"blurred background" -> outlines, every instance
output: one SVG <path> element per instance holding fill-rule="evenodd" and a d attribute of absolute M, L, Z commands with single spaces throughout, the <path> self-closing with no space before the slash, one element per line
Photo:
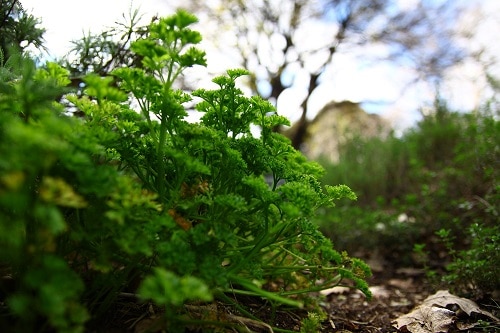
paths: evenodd
<path fill-rule="evenodd" d="M 90 34 L 99 34 L 106 30 L 126 28 L 134 11 L 139 10 L 138 24 L 147 24 L 153 16 L 159 17 L 169 15 L 178 7 L 183 7 L 197 15 L 200 20 L 199 28 L 204 38 L 204 47 L 207 52 L 210 77 L 233 67 L 245 67 L 254 74 L 247 86 L 250 92 L 272 100 L 278 107 L 280 113 L 302 123 L 312 120 L 327 103 L 347 101 L 359 103 L 366 112 L 382 115 L 398 132 L 406 129 L 420 119 L 422 110 L 429 106 L 438 92 L 453 108 L 465 111 L 476 107 L 494 94 L 490 80 L 500 74 L 498 63 L 499 45 L 495 39 L 500 29 L 500 2 L 493 0 L 456 1 L 446 0 L 375 0 L 282 0 L 168 1 L 156 0 L 136 1 L 114 0 L 85 2 L 61 0 L 38 1 L 26 0 L 21 2 L 27 12 L 40 19 L 40 25 L 46 30 L 44 37 L 46 52 L 41 55 L 49 59 L 64 57 L 76 45 L 72 42 Z M 200 76 L 209 81 L 204 72 Z"/>
<path fill-rule="evenodd" d="M 180 6 L 197 15 L 200 21 L 198 28 L 202 33 L 209 66 L 207 74 L 196 70 L 202 80 L 207 81 L 229 68 L 244 67 L 254 73 L 246 86 L 251 93 L 260 95 L 273 101 L 281 114 L 301 123 L 312 120 L 326 104 L 345 100 L 357 103 L 367 112 L 381 115 L 396 130 L 401 131 L 411 126 L 422 117 L 421 112 L 431 105 L 437 92 L 455 109 L 465 111 L 475 108 L 494 94 L 490 80 L 500 75 L 498 60 L 500 47 L 496 39 L 500 30 L 500 3 L 495 0 L 282 0 L 169 1 L 155 0 L 138 1 L 116 0 L 97 1 L 55 0 L 40 1 L 25 0 L 20 2 L 27 12 L 40 19 L 40 26 L 46 30 L 43 36 L 46 49 L 41 55 L 44 59 L 60 59 L 68 54 L 83 36 L 98 35 L 105 31 L 116 34 L 108 37 L 118 42 L 127 29 L 134 11 L 139 10 L 134 23 L 136 27 L 150 22 L 152 17 L 167 16 Z"/>

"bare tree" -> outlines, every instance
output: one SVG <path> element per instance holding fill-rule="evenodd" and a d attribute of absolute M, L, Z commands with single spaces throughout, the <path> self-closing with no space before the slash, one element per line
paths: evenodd
<path fill-rule="evenodd" d="M 309 104 L 311 97 L 321 84 L 322 74 L 335 67 L 335 60 L 340 54 L 363 58 L 364 62 L 389 61 L 412 71 L 415 79 L 407 85 L 423 81 L 437 86 L 447 69 L 464 60 L 469 56 L 462 44 L 456 43 L 456 23 L 467 3 L 454 0 L 417 0 L 413 1 L 389 0 L 216 0 L 207 1 L 193 0 L 182 5 L 200 18 L 200 28 L 207 43 L 217 48 L 220 54 L 229 53 L 234 65 L 246 68 L 251 72 L 248 85 L 252 92 L 276 103 L 286 89 L 299 83 L 307 89 L 298 107 L 300 114 L 290 135 L 294 146 L 300 149 L 309 123 Z M 117 67 L 141 63 L 128 47 L 132 41 L 144 35 L 147 28 L 138 24 L 139 16 L 137 11 L 131 11 L 129 18 L 101 34 L 85 36 L 75 44 L 72 60 L 66 64 L 73 74 L 75 87 L 81 82 L 80 77 L 90 71 L 104 75 Z M 189 86 L 189 82 L 183 82 L 183 86 Z"/>
<path fill-rule="evenodd" d="M 253 92 L 274 101 L 293 83 L 284 79 L 284 74 L 299 70 L 308 72 L 308 83 L 307 94 L 301 104 L 301 114 L 291 138 L 294 146 L 300 148 L 309 122 L 307 118 L 309 98 L 320 84 L 320 76 L 331 66 L 336 55 L 350 53 L 358 55 L 377 47 L 381 50 L 373 60 L 378 61 L 383 60 L 396 62 L 401 66 L 412 68 L 416 74 L 415 81 L 439 82 L 445 70 L 463 59 L 466 55 L 465 51 L 454 43 L 453 25 L 461 10 L 456 1 L 417 1 L 412 5 L 402 6 L 403 1 L 389 0 L 225 0 L 204 1 L 197 0 L 191 2 L 189 9 L 207 22 L 216 22 L 216 28 L 204 32 L 205 39 L 220 43 L 224 51 L 233 46 L 237 51 L 238 63 L 253 73 L 249 85 Z"/>

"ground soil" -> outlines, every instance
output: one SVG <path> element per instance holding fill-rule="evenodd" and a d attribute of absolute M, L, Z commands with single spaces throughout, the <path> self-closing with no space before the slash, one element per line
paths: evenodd
<path fill-rule="evenodd" d="M 370 301 L 360 292 L 353 289 L 337 288 L 323 292 L 320 304 L 328 316 L 321 324 L 320 332 L 335 333 L 365 332 L 370 333 L 409 332 L 405 330 L 398 331 L 393 325 L 395 319 L 402 315 L 406 314 L 419 305 L 430 295 L 435 293 L 437 287 L 429 283 L 425 276 L 424 270 L 417 268 L 398 268 L 372 259 L 368 261 L 373 271 L 373 277 L 369 279 L 370 289 L 374 295 Z M 185 333 L 212 332 L 278 332 L 282 329 L 290 331 L 300 332 L 301 321 L 307 316 L 307 312 L 288 309 L 272 309 L 260 299 L 243 298 L 238 300 L 254 315 L 271 324 L 275 329 L 270 331 L 270 326 L 252 320 L 233 307 L 221 302 L 215 302 L 209 305 L 201 305 L 193 306 L 187 311 L 196 318 L 197 313 L 206 320 L 207 314 L 213 321 L 222 321 L 228 323 L 227 327 L 223 326 L 207 327 L 202 328 L 194 326 L 184 330 Z M 161 314 L 150 305 L 137 303 L 138 302 L 124 302 L 125 306 L 120 307 L 103 328 L 102 332 L 128 332 L 132 333 L 155 332 L 167 332 Z M 475 300 L 481 308 L 488 311 L 500 318 L 500 306 L 490 299 Z M 466 330 L 459 330 L 454 326 L 447 333 L 497 332 L 499 326 L 493 326 L 488 329 L 470 328 Z"/>

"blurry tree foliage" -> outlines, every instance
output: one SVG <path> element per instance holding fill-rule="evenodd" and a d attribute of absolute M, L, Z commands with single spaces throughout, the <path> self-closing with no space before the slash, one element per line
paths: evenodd
<path fill-rule="evenodd" d="M 463 43 L 464 39 L 474 35 L 474 30 L 467 31 L 468 36 L 461 35 L 457 28 L 457 23 L 472 4 L 461 1 L 444 0 L 440 1 L 419 0 L 411 3 L 395 0 L 218 0 L 209 1 L 193 0 L 189 2 L 173 2 L 171 6 L 178 5 L 197 15 L 206 42 L 234 61 L 233 67 L 247 68 L 251 73 L 248 82 L 251 91 L 275 103 L 285 90 L 297 84 L 304 88 L 305 94 L 300 106 L 301 113 L 292 140 L 293 147 L 301 148 L 308 125 L 309 99 L 325 79 L 325 72 L 335 70 L 338 56 L 345 55 L 361 58 L 366 63 L 387 61 L 414 74 L 414 80 L 407 85 L 424 82 L 436 87 L 442 81 L 448 69 L 466 60 L 477 56 L 478 49 L 472 55 Z M 131 12 L 124 22 L 99 34 L 89 34 L 74 42 L 74 49 L 66 58 L 66 66 L 72 73 L 74 86 L 82 82 L 77 78 L 89 72 L 95 72 L 103 75 L 118 67 L 126 67 L 132 64 L 140 65 L 140 60 L 130 52 L 130 42 L 145 36 L 145 28 L 139 24 L 140 15 L 137 10 Z"/>
<path fill-rule="evenodd" d="M 402 1 L 388 0 L 277 0 L 260 0 L 244 1 L 240 0 L 206 1 L 195 0 L 191 2 L 193 12 L 206 13 L 208 20 L 217 22 L 219 29 L 213 30 L 213 39 L 222 41 L 220 47 L 228 47 L 227 42 L 231 40 L 238 51 L 241 65 L 254 73 L 250 86 L 255 93 L 276 101 L 285 89 L 293 85 L 298 73 L 307 73 L 309 81 L 306 95 L 301 104 L 301 115 L 292 142 L 297 149 L 301 146 L 309 123 L 307 118 L 309 98 L 321 83 L 321 75 L 330 67 L 335 65 L 334 60 L 338 54 L 350 54 L 363 57 L 365 61 L 387 60 L 415 71 L 415 82 L 423 80 L 435 84 L 441 80 L 446 69 L 465 59 L 468 53 L 455 42 L 454 25 L 462 10 L 457 1 L 417 1 L 412 5 L 404 5 Z M 292 80 L 284 80 L 284 74 L 295 76 Z M 269 83 L 264 92 L 260 90 L 263 82 Z M 233 37 L 227 39 L 224 32 Z"/>
<path fill-rule="evenodd" d="M 24 52 L 28 47 L 32 46 L 39 49 L 43 48 L 43 35 L 45 30 L 39 27 L 40 20 L 29 14 L 24 9 L 20 1 L 12 0 L 0 0 L 0 65 L 3 65 L 9 59 L 13 52 Z"/>
<path fill-rule="evenodd" d="M 122 14 L 124 20 L 120 22 L 115 22 L 114 26 L 97 34 L 87 33 L 80 39 L 72 41 L 73 47 L 69 54 L 63 59 L 63 63 L 70 71 L 72 75 L 72 85 L 77 87 L 82 82 L 80 78 L 89 73 L 95 73 L 102 76 L 106 76 L 114 69 L 122 67 L 130 67 L 134 65 L 141 65 L 141 58 L 130 50 L 131 42 L 147 36 L 147 26 L 143 26 L 139 24 L 141 17 L 138 8 L 127 14 Z M 157 20 L 156 16 L 152 21 Z"/>

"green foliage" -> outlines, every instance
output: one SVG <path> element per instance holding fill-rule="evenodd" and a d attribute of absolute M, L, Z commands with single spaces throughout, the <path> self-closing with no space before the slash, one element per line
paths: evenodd
<path fill-rule="evenodd" d="M 409 165 L 409 152 L 404 142 L 396 137 L 390 136 L 384 139 L 380 138 L 365 138 L 354 135 L 339 147 L 340 163 L 333 164 L 320 160 L 328 171 L 323 180 L 326 184 L 349 184 L 358 197 L 353 206 L 365 206 L 374 207 L 382 197 L 386 202 L 390 202 L 393 198 L 398 198 L 403 194 L 410 184 L 410 180 L 406 176 Z"/>
<path fill-rule="evenodd" d="M 300 332 L 303 333 L 314 333 L 321 332 L 322 327 L 321 326 L 321 322 L 326 319 L 326 314 L 322 313 L 309 312 L 307 317 L 302 320 L 301 325 Z"/>
<path fill-rule="evenodd" d="M 471 244 L 466 248 L 462 250 L 457 250 L 455 244 L 454 237 L 449 230 L 440 229 L 437 233 L 442 240 L 452 260 L 446 267 L 447 274 L 442 277 L 443 282 L 450 286 L 457 292 L 472 294 L 475 297 L 483 297 L 491 294 L 496 291 L 500 290 L 500 281 L 497 276 L 500 276 L 500 252 L 498 251 L 500 247 L 500 227 L 496 224 L 489 225 L 482 220 L 477 219 L 477 221 L 468 227 L 467 234 L 470 238 Z M 485 213 L 491 215 L 494 219 L 498 219 L 498 212 L 494 207 L 490 206 L 484 210 L 489 210 Z M 498 200 L 498 191 L 495 196 L 490 198 Z"/>
<path fill-rule="evenodd" d="M 140 294 L 146 299 L 154 299 L 157 305 L 176 306 L 180 306 L 190 299 L 192 300 L 211 301 L 212 299 L 211 294 L 206 285 L 200 280 L 194 277 L 188 276 L 180 278 L 173 273 L 161 268 L 154 269 L 154 274 L 146 278 L 143 282 L 139 291 Z"/>
<path fill-rule="evenodd" d="M 116 69 L 111 76 L 88 75 L 84 79 L 84 94 L 65 96 L 84 115 L 78 118 L 67 115 L 62 105 L 56 102 L 68 83 L 67 71 L 51 63 L 38 70 L 31 60 L 20 60 L 18 72 L 8 74 L 13 78 L 0 86 L 0 247 L 1 276 L 10 276 L 15 288 L 3 279 L 0 286 L 2 298 L 7 303 L 0 325 L 22 331 L 44 331 L 77 332 L 96 327 L 117 303 L 122 292 L 132 293 L 165 309 L 166 321 L 170 328 L 182 326 L 184 304 L 195 301 L 209 302 L 217 297 L 237 303 L 227 295 L 239 294 L 262 297 L 274 305 L 303 306 L 303 295 L 341 284 L 353 285 L 369 295 L 365 280 L 371 272 L 362 261 L 338 252 L 311 221 L 317 209 L 344 197 L 355 198 L 347 186 L 334 186 L 323 190 L 319 180 L 324 170 L 292 148 L 289 141 L 271 130 L 277 125 L 287 123 L 268 102 L 256 97 L 246 98 L 235 83 L 247 71 L 234 69 L 213 80 L 220 88 L 215 90 L 198 90 L 191 95 L 175 88 L 175 82 L 186 68 L 205 64 L 205 54 L 196 48 L 202 36 L 189 28 L 197 19 L 190 14 L 179 10 L 175 15 L 152 23 L 144 38 L 130 46 L 142 61 L 142 66 Z M 200 99 L 196 109 L 204 114 L 199 124 L 187 122 L 184 104 L 194 97 Z M 257 126 L 262 130 L 260 136 L 253 136 L 250 129 Z M 279 289 L 268 289 L 266 285 L 278 285 Z"/>
<path fill-rule="evenodd" d="M 6 300 L 12 312 L 20 318 L 19 322 L 9 320 L 9 326 L 1 322 L 2 327 L 16 328 L 20 331 L 33 330 L 38 318 L 43 315 L 47 320 L 47 324 L 63 332 L 82 331 L 83 324 L 88 318 L 87 311 L 80 301 L 84 284 L 64 259 L 64 250 L 60 246 L 63 235 L 71 227 L 64 214 L 87 206 L 86 200 L 74 190 L 73 184 L 78 182 L 62 172 L 75 165 L 69 159 L 82 157 L 82 152 L 71 143 L 71 132 L 80 125 L 72 119 L 60 117 L 63 108 L 50 100 L 61 91 L 58 76 L 62 69 L 49 72 L 37 71 L 31 61 L 21 59 L 21 77 L 4 85 L 0 98 L 0 154 L 2 158 L 0 164 L 0 242 L 2 249 L 0 260 L 3 276 L 12 276 L 14 283 L 14 288 L 4 279 L 1 285 L 2 295 L 8 295 Z"/>
<path fill-rule="evenodd" d="M 43 36 L 45 29 L 39 27 L 40 20 L 29 14 L 24 10 L 19 0 L 2 0 L 0 8 L 0 66 L 3 66 L 9 59 L 13 55 L 24 52 L 28 47 L 32 46 L 39 49 L 43 47 Z"/>
<path fill-rule="evenodd" d="M 96 34 L 88 33 L 83 35 L 80 39 L 72 41 L 73 47 L 67 55 L 60 60 L 64 67 L 70 71 L 70 77 L 74 80 L 73 85 L 77 86 L 77 84 L 82 77 L 87 74 L 94 73 L 101 75 L 108 75 L 114 68 L 123 67 L 136 66 L 140 64 L 140 57 L 131 53 L 130 48 L 131 42 L 143 37 L 148 33 L 148 26 L 139 26 L 139 22 L 141 15 L 137 9 L 130 12 L 127 16 L 123 14 L 123 21 L 119 22 L 115 22 L 115 26 Z"/>
<path fill-rule="evenodd" d="M 13 314 L 23 319 L 23 326 L 18 326 L 21 331 L 36 323 L 37 315 L 45 316 L 49 324 L 61 332 L 83 332 L 83 325 L 89 318 L 88 312 L 79 302 L 79 298 L 83 291 L 84 287 L 83 283 L 77 274 L 69 268 L 66 262 L 61 258 L 48 254 L 40 255 L 37 261 L 32 263 L 20 282 L 22 286 L 22 291 L 14 294 L 9 298 L 7 303 Z M 35 327 L 30 327 L 31 330 L 35 330 Z"/>
<path fill-rule="evenodd" d="M 439 271 L 434 269 L 448 267 L 443 281 L 461 290 L 487 293 L 499 288 L 494 277 L 499 273 L 490 268 L 499 266 L 498 249 L 498 167 L 500 140 L 500 124 L 498 120 L 498 111 L 490 104 L 479 110 L 465 114 L 450 111 L 443 101 L 437 100 L 433 112 L 400 138 L 390 137 L 384 140 L 377 139 L 363 140 L 355 137 L 341 148 L 340 163 L 326 167 L 325 183 L 344 183 L 350 186 L 359 197 L 357 205 L 343 203 L 334 209 L 322 209 L 318 220 L 323 232 L 331 238 L 338 248 L 363 252 L 378 249 L 380 254 L 394 263 L 404 265 L 417 264 L 423 258 L 431 274 L 438 279 Z"/>

